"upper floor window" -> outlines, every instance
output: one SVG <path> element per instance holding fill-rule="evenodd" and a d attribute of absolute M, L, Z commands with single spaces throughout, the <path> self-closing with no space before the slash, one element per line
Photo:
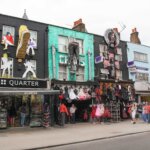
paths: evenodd
<path fill-rule="evenodd" d="M 138 82 L 139 80 L 142 81 L 148 81 L 149 75 L 148 73 L 143 73 L 137 72 L 135 77 Z"/>
<path fill-rule="evenodd" d="M 13 58 L 7 57 L 5 57 L 5 56 L 1 58 L 1 64 L 0 68 L 1 70 L 0 71 L 1 77 L 6 78 L 14 77 L 13 76 Z"/>
<path fill-rule="evenodd" d="M 120 70 L 116 70 L 116 79 L 122 80 L 122 71 Z"/>
<path fill-rule="evenodd" d="M 78 70 L 78 73 L 76 77 L 76 81 L 84 81 L 84 67 L 82 66 L 80 66 Z"/>
<path fill-rule="evenodd" d="M 59 65 L 59 80 L 66 80 L 67 78 L 67 69 L 66 65 Z"/>
<path fill-rule="evenodd" d="M 3 25 L 2 34 L 2 43 L 8 42 L 6 43 L 9 45 L 14 45 L 15 35 L 15 28 L 11 26 L 9 26 Z"/>
<path fill-rule="evenodd" d="M 143 53 L 135 52 L 134 53 L 134 60 L 138 61 L 147 62 L 148 62 L 148 55 Z"/>
<path fill-rule="evenodd" d="M 109 58 L 108 53 L 107 46 L 102 44 L 99 44 L 99 48 L 100 56 L 102 56 L 106 59 L 108 59 Z"/>
<path fill-rule="evenodd" d="M 79 54 L 84 54 L 83 45 L 83 40 L 79 39 L 76 39 L 76 42 L 79 43 Z"/>
<path fill-rule="evenodd" d="M 32 43 L 32 45 L 35 47 L 33 48 L 37 48 L 37 31 L 30 30 L 30 39 Z"/>
<path fill-rule="evenodd" d="M 68 46 L 69 42 L 68 37 L 63 36 L 59 36 L 58 39 L 59 52 L 63 52 L 67 53 L 68 51 Z"/>

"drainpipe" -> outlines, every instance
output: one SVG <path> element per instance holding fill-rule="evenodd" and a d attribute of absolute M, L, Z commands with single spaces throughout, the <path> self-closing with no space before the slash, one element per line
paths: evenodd
<path fill-rule="evenodd" d="M 90 50 L 88 50 L 88 61 L 89 59 L 88 64 L 89 68 L 88 66 L 89 76 L 89 80 L 91 80 L 92 72 L 91 73 L 92 69 L 91 62 L 91 58 L 92 52 L 91 54 Z"/>
<path fill-rule="evenodd" d="M 54 45 L 52 45 L 52 52 L 53 56 L 52 54 L 53 67 L 53 78 L 56 78 L 56 64 L 55 60 L 56 54 L 56 47 L 55 49 Z"/>

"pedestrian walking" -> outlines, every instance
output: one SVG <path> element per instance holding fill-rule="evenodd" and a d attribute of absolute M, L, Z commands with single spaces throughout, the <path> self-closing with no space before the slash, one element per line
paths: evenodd
<path fill-rule="evenodd" d="M 66 115 L 67 113 L 67 117 L 69 115 L 68 110 L 65 104 L 63 103 L 65 102 L 62 102 L 59 108 L 61 120 L 60 118 L 60 122 L 61 121 L 60 125 L 63 126 L 65 125 Z"/>

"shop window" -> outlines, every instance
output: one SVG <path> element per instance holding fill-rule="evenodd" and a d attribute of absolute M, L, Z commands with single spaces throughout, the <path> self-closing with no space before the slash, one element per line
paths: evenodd
<path fill-rule="evenodd" d="M 134 60 L 138 61 L 147 62 L 148 62 L 148 55 L 143 53 L 135 52 L 134 53 Z"/>
<path fill-rule="evenodd" d="M 68 46 L 69 42 L 68 37 L 63 36 L 59 36 L 58 39 L 59 52 L 63 52 L 67 53 L 68 51 Z"/>
<path fill-rule="evenodd" d="M 13 58 L 7 57 L 9 58 L 2 57 L 1 60 L 1 66 L 0 71 L 1 77 L 5 77 L 8 78 L 13 77 Z"/>
<path fill-rule="evenodd" d="M 79 43 L 79 54 L 84 54 L 83 44 L 83 40 L 79 39 L 76 39 L 76 42 Z"/>
<path fill-rule="evenodd" d="M 34 48 L 38 49 L 37 48 L 37 31 L 30 30 L 30 39 L 32 42 L 33 44 L 34 42 Z"/>
<path fill-rule="evenodd" d="M 135 77 L 137 81 L 148 81 L 149 75 L 148 73 L 141 73 L 137 72 Z"/>
<path fill-rule="evenodd" d="M 67 78 L 67 67 L 64 65 L 59 65 L 59 80 L 66 80 Z"/>
<path fill-rule="evenodd" d="M 84 67 L 82 67 L 80 66 L 77 73 L 76 80 L 77 81 L 84 81 Z"/>
<path fill-rule="evenodd" d="M 122 71 L 118 70 L 116 70 L 116 79 L 122 80 Z"/>
<path fill-rule="evenodd" d="M 14 45 L 15 35 L 15 28 L 11 26 L 9 26 L 3 25 L 2 34 L 2 41 L 6 39 L 8 43 L 8 45 Z"/>

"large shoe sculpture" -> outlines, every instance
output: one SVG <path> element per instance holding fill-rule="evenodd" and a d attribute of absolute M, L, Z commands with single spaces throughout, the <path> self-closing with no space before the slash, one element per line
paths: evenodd
<path fill-rule="evenodd" d="M 28 44 L 28 42 L 30 38 L 30 33 L 27 27 L 28 26 L 22 25 L 21 25 L 19 29 L 19 38 L 18 45 L 16 53 L 16 58 L 20 59 L 24 59 L 25 57 Z"/>

